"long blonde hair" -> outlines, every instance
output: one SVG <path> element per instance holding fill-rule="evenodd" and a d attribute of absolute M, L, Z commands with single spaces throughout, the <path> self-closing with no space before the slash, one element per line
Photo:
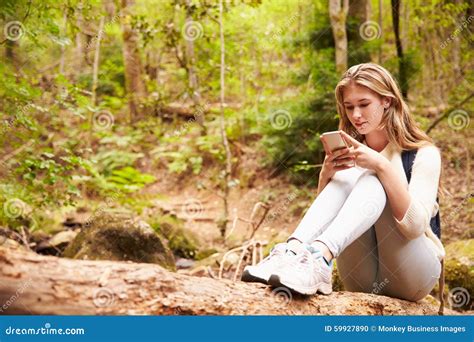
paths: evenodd
<path fill-rule="evenodd" d="M 381 66 L 374 63 L 364 63 L 353 66 L 347 70 L 335 88 L 335 93 L 337 104 L 337 109 L 340 117 L 339 128 L 352 136 L 357 140 L 362 141 L 363 137 L 352 125 L 348 117 L 343 104 L 343 91 L 345 87 L 353 83 L 363 86 L 373 91 L 381 96 L 389 97 L 391 101 L 390 105 L 384 112 L 379 128 L 385 128 L 388 136 L 389 142 L 394 144 L 400 151 L 416 149 L 428 145 L 434 145 L 433 141 L 418 125 L 411 113 L 408 106 L 404 100 L 397 84 L 391 73 Z M 443 172 L 441 167 L 438 193 L 442 199 L 444 196 L 445 189 L 441 181 Z"/>
<path fill-rule="evenodd" d="M 349 120 L 343 104 L 343 91 L 345 87 L 352 83 L 358 84 L 367 88 L 382 96 L 389 97 L 391 100 L 390 106 L 385 110 L 379 128 L 385 128 L 390 142 L 397 146 L 399 150 L 406 150 L 417 149 L 423 146 L 434 144 L 432 140 L 418 125 L 411 114 L 408 106 L 403 99 L 398 86 L 392 75 L 385 68 L 373 63 L 364 63 L 353 66 L 347 70 L 335 88 L 335 93 L 337 104 L 337 109 L 340 117 L 339 128 L 352 136 L 359 141 L 363 141 L 363 136 L 354 128 Z"/>

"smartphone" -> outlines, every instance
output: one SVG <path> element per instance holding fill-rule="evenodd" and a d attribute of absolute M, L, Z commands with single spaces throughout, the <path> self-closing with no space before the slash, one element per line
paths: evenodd
<path fill-rule="evenodd" d="M 343 148 L 348 147 L 347 143 L 345 141 L 342 137 L 340 131 L 330 131 L 332 132 L 327 132 L 322 134 L 320 137 L 321 140 L 324 140 L 324 144 L 323 144 L 327 154 L 334 152 L 336 150 Z M 326 150 L 327 149 L 329 149 L 329 151 Z"/>

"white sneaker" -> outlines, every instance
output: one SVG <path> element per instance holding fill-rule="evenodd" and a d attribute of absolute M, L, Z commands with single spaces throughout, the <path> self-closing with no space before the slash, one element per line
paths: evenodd
<path fill-rule="evenodd" d="M 327 295 L 332 293 L 332 261 L 329 266 L 324 259 L 320 251 L 317 250 L 312 253 L 306 248 L 295 255 L 290 257 L 284 265 L 277 269 L 269 278 L 268 283 L 274 287 L 284 286 L 298 293 L 306 295 L 312 295 L 320 292 Z"/>
<path fill-rule="evenodd" d="M 277 267 L 279 267 L 283 260 L 285 256 L 287 244 L 285 243 L 279 243 L 273 247 L 269 255 L 256 265 L 252 266 L 247 266 L 245 267 L 242 275 L 241 280 L 245 282 L 259 282 L 267 284 L 270 277 L 273 274 Z"/>

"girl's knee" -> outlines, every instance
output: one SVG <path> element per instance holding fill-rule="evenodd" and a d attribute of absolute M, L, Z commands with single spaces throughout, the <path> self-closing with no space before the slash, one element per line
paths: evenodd
<path fill-rule="evenodd" d="M 399 286 L 395 288 L 392 288 L 387 291 L 383 291 L 384 295 L 409 301 L 413 302 L 417 302 L 429 295 L 435 286 L 439 279 L 439 278 L 432 276 L 426 283 L 417 285 L 413 284 L 399 284 Z"/>

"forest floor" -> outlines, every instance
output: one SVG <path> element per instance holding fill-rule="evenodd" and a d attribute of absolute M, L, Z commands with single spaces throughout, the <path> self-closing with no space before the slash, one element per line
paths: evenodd
<path fill-rule="evenodd" d="M 240 157 L 238 168 L 242 170 L 252 170 L 251 187 L 235 187 L 231 189 L 229 198 L 230 218 L 236 213 L 240 218 L 249 219 L 254 205 L 264 198 L 270 198 L 269 204 L 270 210 L 268 214 L 272 219 L 263 223 L 255 235 L 256 239 L 267 241 L 282 241 L 296 228 L 304 213 L 314 200 L 317 193 L 317 187 L 296 186 L 291 183 L 287 175 L 282 174 L 275 176 L 272 170 L 259 167 L 258 162 L 262 157 L 256 149 L 246 148 Z M 474 234 L 472 206 L 467 205 L 471 194 L 471 178 L 472 162 L 469 157 L 473 148 L 467 132 L 458 132 L 454 135 L 451 128 L 446 124 L 441 124 L 432 132 L 435 142 L 442 152 L 442 174 L 445 197 L 440 199 L 443 241 L 445 244 L 462 239 L 472 238 Z M 204 180 L 205 175 L 193 175 L 179 176 L 170 174 L 163 168 L 162 170 L 155 170 L 155 176 L 161 180 L 146 189 L 147 194 L 159 194 L 163 196 L 156 202 L 157 206 L 172 212 L 185 221 L 185 227 L 200 237 L 205 245 L 212 246 L 221 241 L 219 231 L 214 220 L 222 215 L 223 202 L 215 190 L 201 189 L 196 185 Z M 248 223 L 239 220 L 234 229 L 226 234 L 228 242 L 235 242 L 250 234 Z M 186 209 L 188 205 L 194 206 L 195 211 L 191 216 Z M 233 222 L 229 222 L 228 229 L 230 230 Z"/>

